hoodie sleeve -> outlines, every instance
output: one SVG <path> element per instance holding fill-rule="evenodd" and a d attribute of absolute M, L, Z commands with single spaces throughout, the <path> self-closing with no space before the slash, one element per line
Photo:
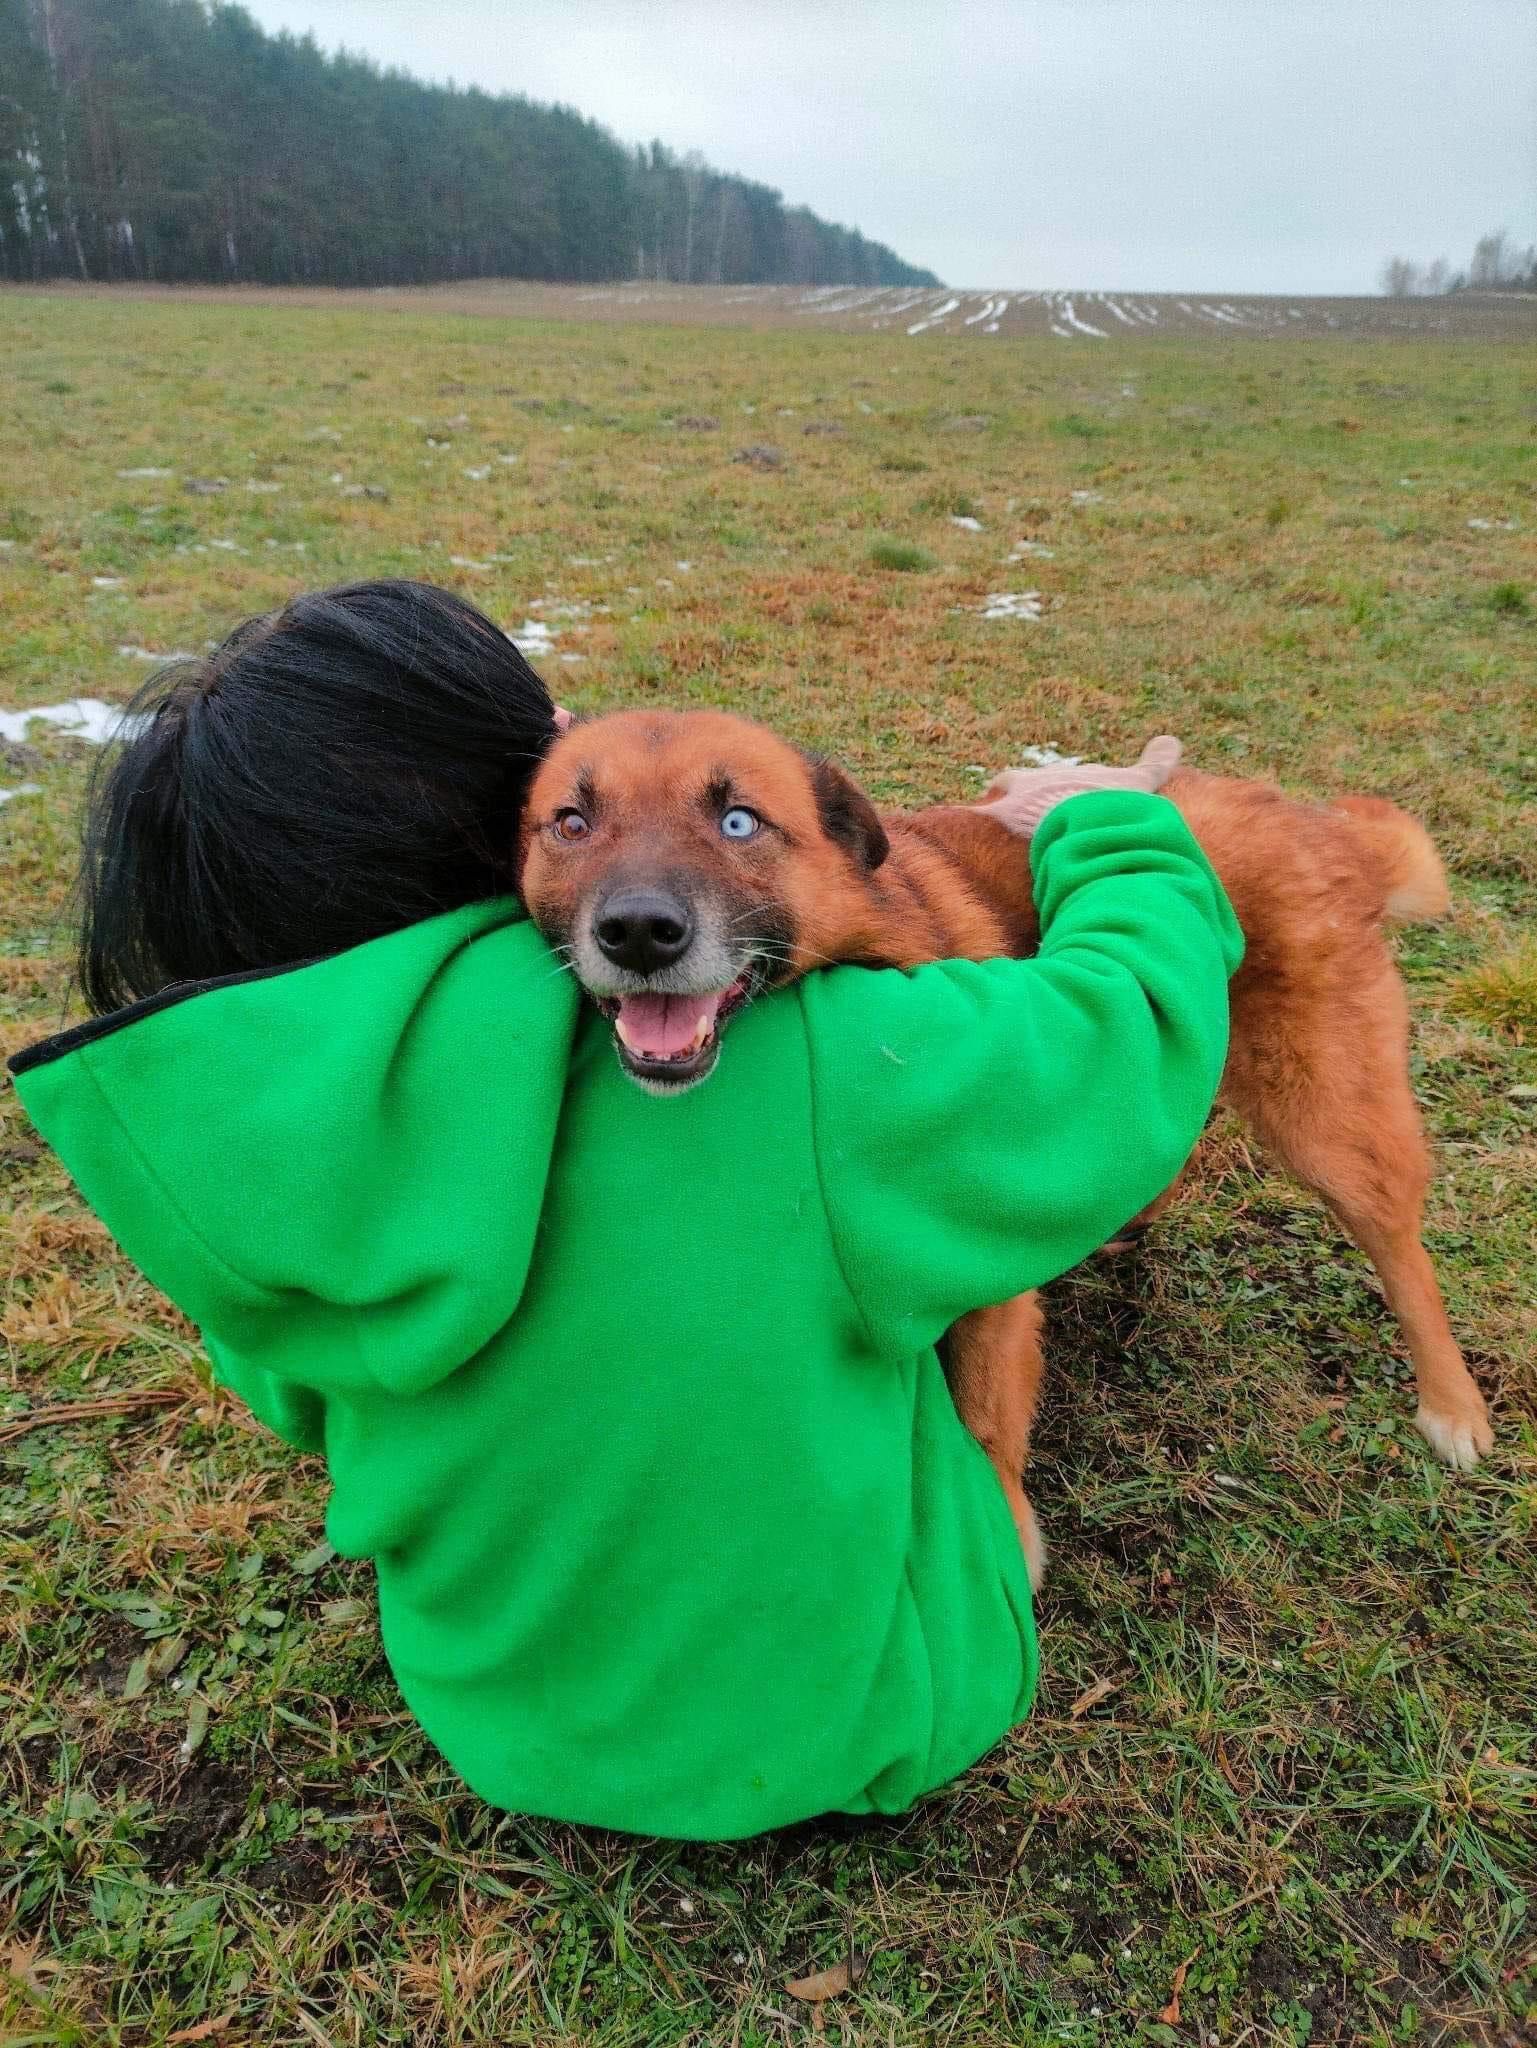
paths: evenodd
<path fill-rule="evenodd" d="M 1042 1284 L 1079 1262 L 1176 1178 L 1213 1104 L 1228 1048 L 1227 980 L 1242 957 L 1242 936 L 1223 889 L 1177 811 L 1162 797 L 1094 792 L 1058 805 L 1031 843 L 1042 945 L 1031 961 L 945 962 L 906 973 L 844 969 L 812 977 L 802 986 L 812 1069 L 815 1138 L 825 1203 L 847 1282 L 882 1348 L 930 1346 L 959 1315 Z"/>
<path fill-rule="evenodd" d="M 577 1002 L 570 977 L 556 973 L 536 931 L 505 901 L 450 913 L 314 965 L 174 993 L 67 1034 L 16 1061 L 17 1088 L 30 1115 L 130 1258 L 200 1326 L 219 1375 L 290 1441 L 316 1448 L 325 1396 L 371 1390 L 418 1393 L 472 1357 L 516 1309 L 529 1269 L 563 1097 Z"/>

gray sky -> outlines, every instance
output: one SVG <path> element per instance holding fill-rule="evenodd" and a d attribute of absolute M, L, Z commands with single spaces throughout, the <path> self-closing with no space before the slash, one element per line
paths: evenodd
<path fill-rule="evenodd" d="M 658 137 L 877 237 L 954 285 L 1344 293 L 1372 290 L 1389 253 L 1465 262 L 1478 235 L 1504 225 L 1521 244 L 1537 241 L 1537 0 L 432 0 L 245 0 L 264 26 L 304 31 L 427 77 L 562 101 L 601 120 L 628 142 Z"/>

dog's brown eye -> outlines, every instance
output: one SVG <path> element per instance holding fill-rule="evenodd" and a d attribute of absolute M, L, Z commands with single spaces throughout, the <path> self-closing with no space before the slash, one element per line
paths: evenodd
<path fill-rule="evenodd" d="M 557 813 L 554 820 L 554 829 L 557 836 L 568 843 L 578 841 L 586 837 L 590 830 L 590 823 L 583 813 L 574 809 L 566 809 Z"/>

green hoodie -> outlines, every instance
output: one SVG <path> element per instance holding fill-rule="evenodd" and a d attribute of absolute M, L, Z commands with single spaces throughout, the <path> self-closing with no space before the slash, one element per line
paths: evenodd
<path fill-rule="evenodd" d="M 342 1555 L 376 1561 L 383 1642 L 406 1702 L 467 1783 L 498 1807 L 691 1839 L 745 1835 L 831 1810 L 897 1812 L 972 1762 L 1027 1713 L 1037 1674 L 1029 1591 L 1014 1525 L 987 1458 L 956 1417 L 933 1346 L 951 1321 L 1068 1269 L 1174 1177 L 1203 1125 L 1226 1054 L 1226 982 L 1242 943 L 1220 886 L 1171 805 L 1142 795 L 1093 794 L 1059 807 L 1034 842 L 1043 938 L 1039 959 L 880 972 L 841 967 L 755 1003 L 732 1023 L 718 1074 L 682 1098 L 655 1100 L 622 1075 L 604 1025 L 513 902 L 479 903 L 311 965 L 178 989 L 34 1047 L 12 1062 L 25 1106 L 130 1257 L 201 1326 L 217 1377 L 288 1441 L 328 1460 L 330 1539 Z"/>

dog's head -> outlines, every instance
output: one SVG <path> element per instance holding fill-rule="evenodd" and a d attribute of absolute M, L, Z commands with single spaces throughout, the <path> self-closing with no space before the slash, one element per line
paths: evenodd
<path fill-rule="evenodd" d="M 782 984 L 829 959 L 858 957 L 858 926 L 868 919 L 867 879 L 887 856 L 887 836 L 870 800 L 833 764 L 808 757 L 760 726 L 723 713 L 628 712 L 577 725 L 556 742 L 535 776 L 521 822 L 519 887 L 532 916 L 613 1024 L 620 1061 L 636 1082 L 658 1094 L 683 1090 L 713 1071 L 727 1018 L 764 988 Z"/>

